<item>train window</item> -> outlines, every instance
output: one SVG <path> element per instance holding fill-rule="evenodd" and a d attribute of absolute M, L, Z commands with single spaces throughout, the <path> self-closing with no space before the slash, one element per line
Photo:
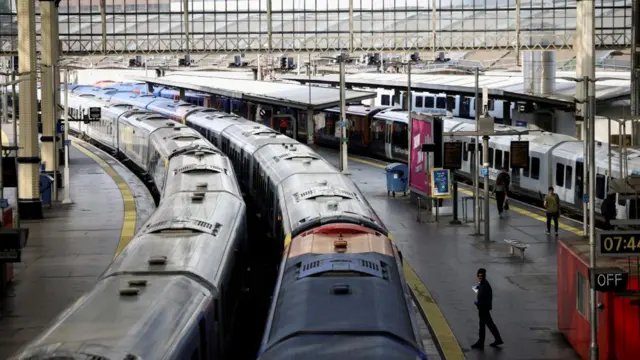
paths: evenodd
<path fill-rule="evenodd" d="M 586 293 L 587 295 L 586 281 L 586 277 L 580 272 L 576 271 L 577 282 L 576 297 L 576 307 L 578 312 L 584 316 L 586 316 L 586 308 L 587 301 Z"/>
<path fill-rule="evenodd" d="M 375 120 L 373 124 L 373 140 L 376 140 L 385 141 L 386 131 L 386 121 L 384 120 Z"/>
<path fill-rule="evenodd" d="M 436 100 L 436 108 L 441 109 L 446 109 L 447 102 L 447 98 L 445 97 L 437 97 Z"/>
<path fill-rule="evenodd" d="M 565 178 L 564 170 L 565 166 L 563 164 L 557 163 L 556 164 L 556 180 L 555 182 L 557 186 L 565 187 L 564 186 L 564 176 Z"/>
<path fill-rule="evenodd" d="M 540 159 L 536 157 L 532 157 L 531 160 L 531 177 L 532 179 L 537 180 L 539 179 L 540 171 Z"/>
<path fill-rule="evenodd" d="M 495 159 L 494 166 L 492 166 L 496 169 L 499 169 L 502 164 L 502 157 L 503 153 L 502 150 L 495 150 Z"/>
<path fill-rule="evenodd" d="M 415 107 L 418 108 L 422 108 L 423 106 L 423 97 L 421 96 L 416 96 L 415 99 Z"/>
<path fill-rule="evenodd" d="M 489 153 L 488 160 L 489 166 L 490 168 L 493 163 L 494 151 L 494 149 L 490 147 L 489 149 Z"/>
<path fill-rule="evenodd" d="M 424 106 L 426 108 L 433 108 L 435 107 L 435 103 L 434 98 L 433 96 L 427 96 L 425 97 Z"/>
<path fill-rule="evenodd" d="M 487 106 L 487 110 L 489 111 L 493 111 L 495 107 L 495 100 L 493 99 L 488 99 Z"/>
<path fill-rule="evenodd" d="M 510 152 L 506 151 L 504 152 L 503 163 L 503 168 L 508 169 L 510 168 Z"/>
<path fill-rule="evenodd" d="M 393 122 L 393 136 L 392 140 L 394 146 L 397 146 L 403 149 L 408 149 L 408 128 L 407 124 L 397 122 Z"/>
<path fill-rule="evenodd" d="M 570 190 L 572 187 L 572 166 L 566 166 L 565 179 L 565 188 Z"/>
<path fill-rule="evenodd" d="M 523 168 L 523 176 L 527 177 L 531 176 L 529 175 L 530 173 L 530 166 L 526 168 Z M 531 164 L 530 157 L 528 157 L 528 161 L 529 165 Z"/>
<path fill-rule="evenodd" d="M 390 95 L 381 95 L 381 105 L 384 105 L 389 106 L 390 104 Z"/>
<path fill-rule="evenodd" d="M 468 161 L 469 153 L 467 150 L 467 143 L 463 143 L 463 161 Z"/>
<path fill-rule="evenodd" d="M 605 195 L 606 195 L 605 186 L 605 176 L 601 174 L 597 174 L 596 179 L 596 197 L 599 199 L 604 199 Z"/>

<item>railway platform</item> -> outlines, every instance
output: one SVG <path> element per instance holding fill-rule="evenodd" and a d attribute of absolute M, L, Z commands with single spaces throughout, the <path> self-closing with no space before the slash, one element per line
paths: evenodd
<path fill-rule="evenodd" d="M 52 207 L 44 206 L 44 219 L 37 221 L 22 221 L 19 226 L 29 228 L 29 239 L 22 255 L 22 262 L 14 264 L 14 277 L 5 294 L 0 297 L 0 358 L 7 359 L 24 345 L 40 334 L 46 326 L 66 308 L 94 285 L 97 278 L 105 269 L 118 251 L 122 249 L 155 209 L 155 204 L 150 193 L 138 177 L 109 155 L 80 140 L 73 139 L 70 155 L 70 175 L 72 204 L 53 203 Z M 5 195 L 15 209 L 15 188 L 5 188 Z M 64 198 L 60 192 L 59 199 Z"/>
<path fill-rule="evenodd" d="M 569 360 L 578 358 L 574 351 L 560 334 L 557 322 L 557 237 L 545 234 L 546 218 L 540 209 L 511 200 L 510 209 L 501 220 L 498 216 L 496 206 L 493 202 L 490 209 L 490 242 L 485 242 L 483 236 L 474 236 L 473 223 L 450 225 L 451 216 L 443 217 L 437 222 L 416 221 L 418 213 L 416 205 L 410 203 L 408 198 L 397 194 L 395 198 L 387 196 L 384 167 L 387 163 L 351 155 L 349 165 L 351 176 L 391 232 L 409 266 L 404 266 L 419 279 L 415 281 L 407 276 L 409 286 L 423 282 L 425 289 L 416 291 L 426 293 L 425 300 L 420 304 L 445 359 L 537 359 Z M 471 288 L 477 284 L 476 271 L 481 267 L 487 269 L 487 277 L 493 288 L 493 317 L 506 343 L 498 350 L 487 345 L 494 340 L 488 331 L 484 350 L 474 350 L 470 347 L 478 338 L 478 315 L 474 305 L 475 295 Z M 573 220 L 561 218 L 559 237 L 581 235 L 582 225 Z M 339 161 L 337 151 L 315 147 L 316 151 L 337 167 Z M 517 249 L 513 255 L 504 239 L 517 241 L 528 245 L 523 259 Z M 472 193 L 461 185 L 460 198 Z"/>

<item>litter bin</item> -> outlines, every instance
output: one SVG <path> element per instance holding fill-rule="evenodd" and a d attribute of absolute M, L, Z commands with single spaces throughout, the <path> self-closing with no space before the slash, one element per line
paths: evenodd
<path fill-rule="evenodd" d="M 406 164 L 398 163 L 393 163 L 388 165 L 387 165 L 385 169 L 387 178 L 387 187 L 388 195 L 392 193 L 395 198 L 395 192 L 403 192 L 405 196 L 408 188 L 408 167 Z"/>
<path fill-rule="evenodd" d="M 53 177 L 41 173 L 39 179 L 40 194 L 41 200 L 43 205 L 51 205 L 52 200 L 53 184 Z"/>

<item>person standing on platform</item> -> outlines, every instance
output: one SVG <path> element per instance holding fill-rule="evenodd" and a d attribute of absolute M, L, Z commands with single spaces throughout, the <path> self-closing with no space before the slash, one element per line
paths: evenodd
<path fill-rule="evenodd" d="M 546 234 L 550 234 L 550 228 L 552 218 L 554 221 L 555 235 L 558 236 L 558 221 L 560 213 L 559 211 L 560 207 L 560 201 L 559 196 L 555 193 L 553 187 L 549 187 L 548 192 L 544 199 L 544 204 L 546 211 L 547 222 L 546 225 Z"/>
<path fill-rule="evenodd" d="M 281 118 L 279 125 L 281 134 L 282 134 L 286 135 L 287 127 L 287 122 L 285 118 Z"/>
<path fill-rule="evenodd" d="M 494 338 L 494 342 L 489 345 L 492 347 L 497 347 L 504 344 L 499 331 L 492 319 L 491 315 L 492 305 L 492 288 L 486 278 L 486 271 L 484 268 L 480 268 L 477 272 L 477 276 L 479 283 L 474 289 L 477 293 L 477 299 L 474 303 L 478 309 L 479 319 L 479 338 L 477 342 L 471 346 L 474 349 L 481 349 L 484 347 L 485 335 L 485 326 L 488 327 Z"/>
<path fill-rule="evenodd" d="M 510 177 L 505 166 L 502 170 L 498 176 L 496 180 L 496 184 L 494 188 L 494 193 L 495 193 L 499 217 L 502 218 L 503 210 L 508 209 L 508 207 L 505 208 L 505 203 L 508 199 L 508 192 L 510 181 Z"/>

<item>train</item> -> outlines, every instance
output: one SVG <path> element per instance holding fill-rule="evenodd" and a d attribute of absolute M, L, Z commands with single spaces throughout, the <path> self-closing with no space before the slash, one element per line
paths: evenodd
<path fill-rule="evenodd" d="M 551 185 L 560 198 L 562 207 L 571 213 L 582 214 L 585 195 L 583 191 L 584 143 L 574 137 L 523 127 L 494 124 L 495 132 L 517 131 L 527 135 L 496 136 L 489 138 L 489 183 L 494 183 L 500 171 L 504 168 L 508 169 L 512 181 L 510 191 L 525 198 L 539 200 Z M 409 147 L 408 140 L 408 112 L 399 108 L 362 105 L 352 105 L 345 108 L 349 131 L 349 151 L 378 157 L 390 161 L 408 162 Z M 617 219 L 638 219 L 640 215 L 635 191 L 629 187 L 620 185 L 628 176 L 640 174 L 640 151 L 628 148 L 626 158 L 622 158 L 619 151 L 613 150 L 610 158 L 607 143 L 596 141 L 596 179 L 595 210 L 601 219 L 600 209 L 602 202 L 609 196 L 616 198 Z M 315 142 L 319 145 L 338 148 L 340 135 L 335 126 L 338 121 L 340 112 L 339 108 L 330 108 L 315 117 Z M 456 176 L 466 181 L 473 181 L 471 166 L 474 162 L 471 144 L 475 144 L 475 137 L 456 137 L 447 141 L 459 141 L 463 143 L 462 168 L 456 171 Z M 510 143 L 515 140 L 529 140 L 529 167 L 521 169 L 510 168 Z M 467 119 L 443 116 L 443 132 L 475 131 L 475 122 Z M 623 162 L 625 170 L 621 171 Z"/>
<path fill-rule="evenodd" d="M 469 97 L 458 95 L 454 96 L 449 100 L 446 94 L 442 93 L 438 94 L 436 93 L 412 91 L 411 97 L 412 99 L 411 105 L 413 111 L 417 112 L 446 115 L 449 107 L 452 117 L 474 119 L 476 110 L 475 97 Z M 507 101 L 490 99 L 487 105 L 487 113 L 498 122 L 502 122 L 505 117 L 505 112 L 509 113 L 509 119 L 511 119 L 513 112 L 516 108 L 516 103 Z M 393 99 L 394 91 L 380 88 L 375 90 L 377 95 L 374 101 L 374 106 L 385 106 L 389 107 L 394 105 Z M 401 108 L 406 109 L 406 92 L 401 92 L 399 100 Z M 452 101 L 452 105 L 446 102 Z"/>
<path fill-rule="evenodd" d="M 41 335 L 18 352 L 12 359 L 50 359 L 73 358 L 112 359 L 221 359 L 228 349 L 232 326 L 238 314 L 237 305 L 242 292 L 242 277 L 246 271 L 243 256 L 247 248 L 246 206 L 231 160 L 202 135 L 184 124 L 170 120 L 153 112 L 122 103 L 108 103 L 94 96 L 85 94 L 80 96 L 69 96 L 69 114 L 78 120 L 88 107 L 101 107 L 103 117 L 97 122 L 70 122 L 70 130 L 87 138 L 125 159 L 152 181 L 161 196 L 156 210 L 142 226 L 121 253 L 116 256 L 92 289 L 59 315 Z"/>
<path fill-rule="evenodd" d="M 258 358 L 262 360 L 298 357 L 309 359 L 325 359 L 343 356 L 358 359 L 426 359 L 409 290 L 402 272 L 402 257 L 388 230 L 355 184 L 309 147 L 268 127 L 238 116 L 176 100 L 85 86 L 71 88 L 71 95 L 80 99 L 80 107 L 87 108 L 81 103 L 87 98 L 109 99 L 109 106 L 129 106 L 154 111 L 167 118 L 178 118 L 228 156 L 236 171 L 240 187 L 258 216 L 268 224 L 268 234 L 275 250 L 281 256 L 276 283 Z M 85 127 L 102 125 L 88 123 Z"/>

